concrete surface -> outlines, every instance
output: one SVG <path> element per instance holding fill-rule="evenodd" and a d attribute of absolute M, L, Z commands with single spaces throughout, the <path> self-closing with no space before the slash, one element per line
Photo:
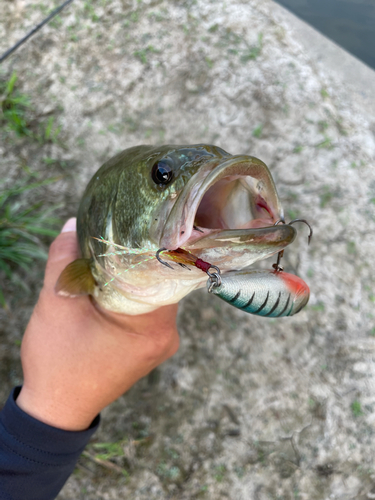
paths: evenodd
<path fill-rule="evenodd" d="M 297 316 L 278 321 L 249 316 L 199 290 L 181 302 L 179 321 L 181 347 L 176 356 L 103 412 L 102 426 L 93 441 L 117 443 L 108 461 L 125 471 L 125 476 L 96 461 L 92 442 L 58 498 L 62 500 L 156 499 L 311 500 L 367 500 L 375 497 L 375 394 L 374 390 L 375 314 L 375 270 L 372 259 L 375 242 L 375 124 L 370 101 L 373 75 L 363 68 L 341 71 L 355 63 L 314 34 L 270 1 L 162 1 L 99 0 L 91 3 L 76 0 L 57 22 L 47 27 L 3 66 L 3 80 L 17 70 L 19 90 L 29 95 L 34 108 L 29 111 L 31 127 L 43 130 L 50 115 L 61 129 L 56 139 L 36 143 L 1 132 L 1 176 L 9 184 L 22 174 L 25 163 L 37 176 L 62 175 L 62 179 L 46 188 L 42 196 L 47 207 L 61 200 L 63 217 L 74 215 L 82 189 L 101 163 L 121 149 L 142 143 L 214 143 L 232 153 L 252 154 L 266 162 L 272 171 L 288 220 L 301 215 L 314 226 L 314 239 L 308 249 L 304 227 L 284 257 L 285 269 L 301 276 L 311 287 L 310 305 Z M 43 264 L 19 275 L 22 283 L 6 283 L 11 313 L 0 312 L 0 395 L 3 402 L 13 385 L 20 382 L 19 343 L 42 281 Z M 45 6 L 52 8 L 53 2 L 18 1 L 1 3 L 0 50 L 4 50 L 40 19 Z M 347 73 L 355 80 L 367 80 L 362 90 L 354 89 Z"/>
<path fill-rule="evenodd" d="M 364 114 L 375 116 L 375 71 L 328 38 L 323 35 L 308 24 L 285 8 L 273 1 L 273 12 L 288 28 L 292 33 L 293 38 L 299 43 L 303 51 L 310 60 L 315 66 L 316 70 L 332 76 L 337 81 L 344 83 L 347 90 L 347 95 L 348 99 L 354 99 Z"/>

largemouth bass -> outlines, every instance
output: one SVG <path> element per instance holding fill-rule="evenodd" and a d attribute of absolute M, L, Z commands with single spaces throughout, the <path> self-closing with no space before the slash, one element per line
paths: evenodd
<path fill-rule="evenodd" d="M 166 145 L 157 147 L 144 145 L 127 149 L 106 162 L 95 174 L 86 188 L 78 211 L 77 230 L 82 257 L 69 265 L 62 273 L 56 286 L 57 293 L 65 296 L 90 295 L 103 307 L 109 310 L 133 315 L 149 312 L 161 306 L 177 302 L 191 291 L 206 285 L 207 275 L 195 266 L 180 266 L 173 261 L 173 253 L 166 252 L 181 249 L 219 267 L 222 274 L 234 269 L 239 270 L 279 252 L 295 240 L 296 231 L 291 225 L 274 224 L 285 219 L 273 179 L 266 165 L 255 157 L 244 155 L 232 155 L 217 146 L 199 144 L 190 146 Z M 155 256 L 161 248 L 166 249 L 162 256 L 173 268 L 162 266 Z"/>

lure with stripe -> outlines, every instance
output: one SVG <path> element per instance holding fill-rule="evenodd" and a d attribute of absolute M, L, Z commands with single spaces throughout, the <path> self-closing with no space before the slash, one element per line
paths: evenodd
<path fill-rule="evenodd" d="M 299 277 L 282 271 L 249 270 L 229 272 L 220 276 L 221 280 L 221 285 L 212 287 L 212 279 L 207 280 L 207 289 L 211 288 L 211 292 L 228 303 L 246 312 L 257 315 L 269 317 L 276 317 L 291 316 L 297 313 L 308 303 L 310 292 L 308 285 Z"/>

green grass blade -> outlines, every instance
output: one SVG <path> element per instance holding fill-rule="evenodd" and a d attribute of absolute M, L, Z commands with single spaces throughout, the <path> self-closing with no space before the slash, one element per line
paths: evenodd
<path fill-rule="evenodd" d="M 17 75 L 15 71 L 14 71 L 11 76 L 6 86 L 6 94 L 9 95 L 13 93 L 14 87 L 15 84 L 17 79 Z"/>

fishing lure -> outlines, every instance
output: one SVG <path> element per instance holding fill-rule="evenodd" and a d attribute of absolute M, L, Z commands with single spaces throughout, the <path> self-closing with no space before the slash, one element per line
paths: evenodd
<path fill-rule="evenodd" d="M 202 260 L 193 254 L 181 248 L 172 251 L 162 248 L 157 252 L 156 257 L 159 262 L 171 268 L 170 264 L 160 258 L 160 253 L 164 252 L 172 260 L 185 268 L 192 265 L 207 273 L 209 277 L 207 283 L 207 290 L 235 307 L 249 313 L 267 317 L 280 317 L 291 316 L 297 313 L 308 303 L 310 292 L 308 285 L 298 276 L 284 272 L 280 262 L 283 255 L 283 250 L 278 254 L 276 263 L 272 266 L 273 270 L 261 270 L 247 269 L 240 271 L 230 271 L 222 275 L 218 267 Z M 299 222 L 303 222 L 309 227 L 310 231 L 307 242 L 310 243 L 313 231 L 309 223 L 303 219 L 294 219 L 289 225 Z M 274 224 L 286 223 L 280 220 Z"/>
<path fill-rule="evenodd" d="M 218 275 L 219 280 L 216 281 L 215 273 L 207 280 L 207 290 L 223 300 L 239 309 L 252 314 L 269 317 L 278 317 L 291 316 L 297 313 L 308 303 L 310 292 L 308 285 L 298 276 L 283 271 L 271 270 L 273 271 L 253 270 L 246 270 L 229 272 L 222 276 Z"/>
<path fill-rule="evenodd" d="M 308 285 L 299 277 L 283 271 L 280 265 L 280 255 L 273 270 L 259 270 L 247 269 L 240 271 L 229 271 L 222 276 L 218 267 L 204 261 L 186 250 L 180 248 L 173 251 L 159 250 L 157 257 L 160 262 L 169 266 L 166 262 L 161 260 L 159 254 L 163 251 L 175 262 L 185 267 L 189 264 L 197 267 L 208 274 L 207 290 L 235 307 L 252 314 L 269 317 L 278 317 L 291 316 L 297 313 L 308 303 L 310 292 Z"/>

